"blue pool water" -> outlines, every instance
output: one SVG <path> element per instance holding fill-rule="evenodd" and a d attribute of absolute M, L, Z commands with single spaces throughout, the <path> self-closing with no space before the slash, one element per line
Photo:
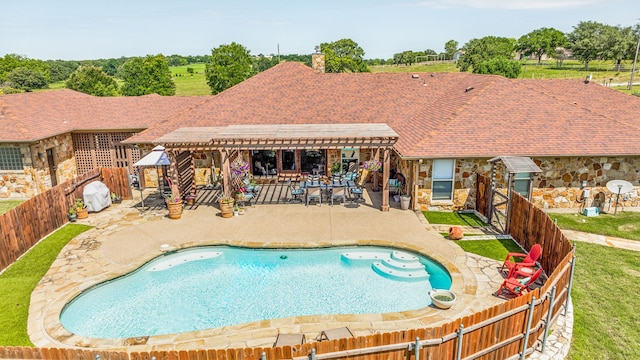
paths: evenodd
<path fill-rule="evenodd" d="M 433 288 L 450 289 L 451 277 L 441 265 L 427 258 L 403 251 L 379 247 L 351 247 L 316 249 L 251 249 L 220 246 L 210 247 L 189 249 L 156 258 L 130 274 L 96 286 L 84 292 L 65 307 L 61 315 L 61 321 L 66 330 L 79 335 L 98 338 L 117 338 L 158 335 L 193 331 L 262 320 L 295 316 L 329 314 L 356 314 L 396 312 L 423 308 L 431 303 L 427 292 Z"/>

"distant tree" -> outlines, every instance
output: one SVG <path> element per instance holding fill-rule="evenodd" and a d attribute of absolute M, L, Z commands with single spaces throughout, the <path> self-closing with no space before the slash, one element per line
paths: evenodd
<path fill-rule="evenodd" d="M 432 49 L 427 49 L 420 55 L 438 55 L 436 51 Z"/>
<path fill-rule="evenodd" d="M 312 66 L 311 61 L 311 55 L 309 54 L 300 55 L 298 54 L 290 54 L 288 55 L 280 55 L 281 62 L 282 61 L 294 61 L 302 63 L 310 67 Z"/>
<path fill-rule="evenodd" d="M 207 82 L 211 90 L 214 95 L 219 93 L 249 78 L 254 75 L 250 53 L 245 47 L 232 41 L 230 45 L 222 45 L 212 50 L 211 59 L 211 63 L 206 64 L 205 71 Z"/>
<path fill-rule="evenodd" d="M 30 91 L 34 89 L 40 89 L 48 87 L 48 81 L 39 70 L 26 67 L 17 67 L 7 74 L 5 82 L 7 86 L 15 89 L 19 89 L 27 91 Z"/>
<path fill-rule="evenodd" d="M 517 41 L 512 38 L 496 37 L 492 36 L 488 36 L 480 39 L 473 39 L 466 43 L 462 48 L 465 53 L 461 56 L 456 65 L 462 72 L 467 71 L 470 69 L 475 69 L 480 63 L 494 58 L 503 57 L 512 60 Z"/>
<path fill-rule="evenodd" d="M 603 41 L 602 53 L 599 55 L 602 60 L 612 60 L 616 62 L 616 70 L 620 71 L 622 60 L 633 59 L 635 55 L 635 50 L 637 42 L 637 36 L 638 32 L 631 27 L 609 26 L 605 24 L 602 34 L 602 43 Z"/>
<path fill-rule="evenodd" d="M 585 64 L 585 70 L 588 70 L 589 62 L 598 58 L 602 53 L 604 46 L 604 38 L 603 33 L 605 32 L 606 25 L 592 21 L 587 21 L 585 22 L 581 22 L 575 26 L 573 31 L 567 35 L 568 45 L 572 52 L 574 57 Z"/>
<path fill-rule="evenodd" d="M 10 72 L 17 68 L 28 68 L 39 72 L 48 84 L 50 81 L 50 69 L 49 65 L 45 61 L 33 59 L 29 59 L 15 54 L 6 54 L 4 57 L 0 58 L 0 82 L 4 81 Z"/>
<path fill-rule="evenodd" d="M 330 43 L 320 43 L 320 51 L 325 54 L 325 66 L 326 72 L 333 73 L 339 73 L 350 72 L 354 73 L 361 72 L 369 72 L 368 66 L 366 64 L 363 59 L 365 52 L 357 43 L 350 39 L 343 39 Z"/>
<path fill-rule="evenodd" d="M 194 74 L 194 68 L 191 67 L 187 67 L 186 69 L 187 73 L 192 74 Z"/>
<path fill-rule="evenodd" d="M 522 65 L 517 61 L 512 59 L 508 59 L 504 57 L 497 57 L 489 60 L 484 61 L 480 63 L 473 69 L 473 73 L 482 74 L 488 74 L 501 75 L 508 78 L 517 78 L 520 74 L 522 70 Z"/>
<path fill-rule="evenodd" d="M 66 82 L 66 87 L 73 90 L 96 96 L 118 96 L 118 86 L 116 80 L 104 72 L 100 67 L 86 66 L 82 66 L 72 73 L 70 77 Z"/>
<path fill-rule="evenodd" d="M 46 62 L 50 69 L 50 81 L 55 82 L 62 81 L 68 79 L 71 74 L 79 67 L 79 63 L 77 61 L 57 60 L 48 60 Z"/>
<path fill-rule="evenodd" d="M 278 60 L 277 56 L 272 56 L 268 57 L 261 54 L 253 59 L 252 63 L 252 67 L 256 73 L 258 73 L 266 70 L 278 64 Z"/>
<path fill-rule="evenodd" d="M 127 60 L 119 69 L 118 73 L 124 81 L 121 89 L 121 93 L 126 96 L 136 96 L 155 93 L 162 95 L 175 95 L 175 85 L 172 79 L 167 60 L 161 53 L 157 55 L 149 55 L 143 58 L 138 57 Z"/>
<path fill-rule="evenodd" d="M 560 31 L 553 28 L 540 28 L 518 38 L 517 50 L 522 51 L 524 56 L 529 56 L 534 55 L 538 61 L 538 66 L 541 62 L 541 60 L 544 55 L 550 55 L 554 54 L 557 47 L 562 47 L 566 45 L 567 39 L 563 32 Z"/>
<path fill-rule="evenodd" d="M 444 47 L 445 49 L 446 58 L 449 60 L 452 60 L 456 51 L 458 50 L 458 47 L 459 43 L 453 39 L 446 42 Z"/>

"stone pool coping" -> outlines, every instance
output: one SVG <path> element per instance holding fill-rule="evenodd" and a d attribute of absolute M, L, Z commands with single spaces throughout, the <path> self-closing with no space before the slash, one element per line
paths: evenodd
<path fill-rule="evenodd" d="M 166 219 L 166 209 L 139 210 L 124 202 L 89 217 L 85 222 L 97 227 L 78 236 L 67 244 L 32 294 L 28 328 L 30 338 L 38 347 L 72 347 L 110 349 L 122 351 L 180 350 L 206 348 L 271 347 L 278 333 L 305 333 L 308 340 L 313 340 L 323 330 L 348 325 L 356 336 L 428 326 L 446 322 L 481 310 L 503 301 L 490 295 L 502 281 L 495 264 L 476 265 L 461 248 L 434 231 L 426 230 L 422 214 L 392 209 L 387 214 L 367 205 L 355 209 L 342 206 L 263 205 L 248 209 L 245 215 L 229 219 L 220 218 L 218 208 L 204 206 L 184 213 L 181 220 Z M 170 249 L 207 245 L 224 245 L 265 248 L 302 248 L 357 245 L 385 246 L 409 250 L 429 257 L 443 264 L 452 276 L 452 289 L 458 297 L 457 303 L 449 310 L 440 310 L 433 307 L 387 314 L 302 316 L 268 320 L 185 333 L 125 339 L 99 339 L 83 337 L 69 332 L 60 324 L 60 314 L 65 304 L 85 289 L 104 281 L 130 272 L 164 252 L 163 244 L 168 244 Z"/>

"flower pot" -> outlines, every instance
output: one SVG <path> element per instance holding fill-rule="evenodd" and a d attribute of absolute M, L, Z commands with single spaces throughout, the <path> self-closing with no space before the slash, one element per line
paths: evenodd
<path fill-rule="evenodd" d="M 186 197 L 185 199 L 186 201 L 186 205 L 191 206 L 193 206 L 195 203 L 195 197 Z"/>
<path fill-rule="evenodd" d="M 181 218 L 182 210 L 182 201 L 178 201 L 180 202 L 167 202 L 167 206 L 169 211 L 169 218 L 172 219 L 179 219 Z"/>
<path fill-rule="evenodd" d="M 404 210 L 408 210 L 410 206 L 411 198 L 411 197 L 407 195 L 403 195 L 401 196 L 400 197 L 401 209 Z"/>
<path fill-rule="evenodd" d="M 77 218 L 77 214 L 75 213 L 71 213 L 73 214 L 68 214 L 68 218 L 70 222 L 75 222 Z"/>
<path fill-rule="evenodd" d="M 456 226 L 451 226 L 448 231 L 450 240 L 459 240 L 463 238 L 463 232 L 461 228 Z"/>
<path fill-rule="evenodd" d="M 232 200 L 228 201 L 220 201 L 219 203 L 221 212 L 221 216 L 224 218 L 229 218 L 233 217 L 234 207 L 234 203 L 236 203 Z"/>
<path fill-rule="evenodd" d="M 76 211 L 77 215 L 77 219 L 84 219 L 88 218 L 88 209 L 86 208 L 79 210 Z"/>
<path fill-rule="evenodd" d="M 449 309 L 456 301 L 456 295 L 452 291 L 448 290 L 433 289 L 429 294 L 433 304 L 437 307 L 441 309 Z"/>

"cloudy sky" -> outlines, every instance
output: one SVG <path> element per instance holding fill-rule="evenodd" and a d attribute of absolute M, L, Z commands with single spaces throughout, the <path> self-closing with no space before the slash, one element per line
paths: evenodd
<path fill-rule="evenodd" d="M 326 0 L 322 1 L 260 0 L 229 1 L 215 0 L 19 0 L 0 0 L 0 55 L 17 54 L 36 59 L 55 59 L 74 60 L 139 56 L 154 54 L 204 55 L 220 45 L 235 42 L 244 46 L 253 54 L 310 54 L 317 44 L 351 38 L 365 50 L 365 58 L 391 58 L 395 53 L 407 50 L 420 51 L 430 48 L 440 53 L 449 39 L 457 40 L 461 46 L 469 40 L 490 35 L 517 38 L 535 29 L 550 26 L 566 33 L 581 21 L 595 21 L 610 25 L 634 26 L 640 22 L 640 0 L 386 0 Z"/>

